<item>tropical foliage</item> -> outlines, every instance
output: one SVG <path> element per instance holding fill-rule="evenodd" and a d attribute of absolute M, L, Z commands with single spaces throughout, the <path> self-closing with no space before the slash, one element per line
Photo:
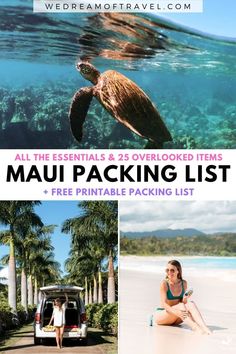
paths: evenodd
<path fill-rule="evenodd" d="M 130 239 L 125 236 L 121 238 L 120 248 L 121 254 L 126 255 L 126 254 L 135 255 L 183 255 L 216 256 L 236 256 L 236 233 L 219 233 L 215 235 L 210 235 L 187 237 L 164 238 L 150 237 L 145 237 L 138 239 Z"/>
<path fill-rule="evenodd" d="M 97 302 L 102 303 L 104 299 L 102 280 L 102 272 L 108 271 L 106 302 L 110 303 L 114 303 L 116 299 L 115 290 L 116 289 L 115 280 L 114 263 L 116 259 L 118 242 L 118 228 L 117 224 L 118 214 L 118 209 L 117 202 L 111 201 L 85 201 L 78 204 L 82 211 L 78 217 L 66 220 L 63 224 L 62 231 L 71 234 L 71 247 L 70 258 L 66 260 L 66 270 L 70 273 L 66 281 L 74 283 L 83 283 L 85 287 L 85 303 Z"/>
<path fill-rule="evenodd" d="M 99 304 L 90 304 L 86 306 L 86 312 L 89 326 L 99 328 L 107 332 L 117 335 L 118 331 L 118 305 L 119 304 L 116 303 L 112 304 L 105 304 L 107 305 Z"/>
<path fill-rule="evenodd" d="M 11 308 L 3 301 L 4 302 L 0 302 L 0 336 L 3 331 L 11 329 L 32 321 L 34 313 L 33 309 L 32 307 L 28 309 L 28 313 L 27 317 L 24 308 L 19 306 L 17 310 L 16 314 L 12 313 Z"/>
<path fill-rule="evenodd" d="M 33 308 L 38 302 L 38 287 L 51 284 L 66 283 L 77 285 L 84 285 L 85 289 L 84 296 L 86 304 L 94 304 L 95 307 L 88 310 L 92 325 L 105 331 L 116 334 L 118 321 L 117 316 L 117 281 L 116 262 L 118 243 L 118 229 L 117 225 L 118 211 L 117 202 L 105 201 L 95 201 L 82 202 L 78 203 L 78 216 L 64 221 L 62 227 L 62 231 L 71 235 L 71 248 L 65 266 L 68 273 L 65 277 L 61 279 L 60 264 L 54 260 L 54 248 L 51 242 L 51 236 L 54 232 L 56 225 L 44 225 L 40 217 L 35 212 L 35 207 L 42 203 L 36 201 L 0 201 L 0 225 L 4 226 L 0 234 L 0 244 L 9 246 L 9 253 L 0 259 L 0 271 L 4 266 L 8 266 L 8 285 L 4 284 L 4 279 L 0 279 L 0 332 L 6 329 L 12 328 L 27 321 L 32 319 Z"/>
<path fill-rule="evenodd" d="M 3 265 L 8 265 L 8 304 L 12 311 L 17 316 L 17 289 L 19 276 L 21 279 L 21 284 L 20 288 L 21 296 L 21 303 L 25 312 L 28 313 L 28 305 L 32 306 L 37 303 L 37 288 L 36 284 L 39 282 L 43 284 L 45 280 L 54 281 L 60 277 L 59 265 L 54 259 L 53 248 L 51 244 L 50 235 L 54 231 L 54 226 L 45 226 L 38 215 L 34 212 L 34 207 L 41 204 L 37 201 L 0 201 L 0 224 L 4 225 L 6 229 L 0 232 L 0 243 L 8 245 L 10 250 L 9 255 L 2 257 L 1 261 Z M 35 285 L 35 299 L 33 299 L 33 280 Z"/>

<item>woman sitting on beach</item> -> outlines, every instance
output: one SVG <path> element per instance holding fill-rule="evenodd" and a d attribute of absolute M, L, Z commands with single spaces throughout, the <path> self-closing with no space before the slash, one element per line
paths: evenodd
<path fill-rule="evenodd" d="M 57 348 L 61 349 L 62 348 L 62 344 L 64 332 L 65 322 L 65 313 L 67 306 L 68 302 L 68 298 L 67 294 L 64 294 L 66 299 L 66 300 L 62 305 L 61 299 L 59 298 L 56 299 L 55 302 L 53 313 L 49 323 L 49 327 L 51 324 L 53 320 L 54 322 L 54 323 L 56 334 L 56 338 Z"/>
<path fill-rule="evenodd" d="M 184 322 L 193 330 L 200 333 L 210 334 L 211 332 L 209 328 L 206 325 L 195 303 L 191 301 L 188 301 L 192 293 L 186 294 L 185 293 L 187 289 L 187 281 L 182 279 L 182 268 L 180 263 L 176 260 L 172 260 L 168 262 L 166 270 L 166 279 L 162 281 L 160 287 L 161 307 L 157 308 L 154 316 L 154 320 L 156 324 L 161 325 L 176 325 Z"/>

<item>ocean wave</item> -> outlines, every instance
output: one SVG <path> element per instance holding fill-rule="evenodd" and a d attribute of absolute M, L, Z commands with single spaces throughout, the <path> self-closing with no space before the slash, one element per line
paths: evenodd
<path fill-rule="evenodd" d="M 177 257 L 178 260 L 180 261 L 183 267 L 183 275 L 189 277 L 202 277 L 219 278 L 225 281 L 232 282 L 236 282 L 236 258 L 234 257 Z M 151 257 L 121 256 L 119 265 L 121 270 L 150 273 L 151 274 L 163 274 L 163 278 L 165 275 L 165 266 L 167 261 L 176 257 L 161 257 L 161 259 L 157 259 L 160 257 Z"/>

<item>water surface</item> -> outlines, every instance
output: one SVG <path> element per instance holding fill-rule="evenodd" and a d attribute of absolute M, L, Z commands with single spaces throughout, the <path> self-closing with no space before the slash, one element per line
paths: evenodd
<path fill-rule="evenodd" d="M 69 128 L 68 112 L 72 96 L 79 88 L 91 85 L 88 81 L 84 80 L 75 69 L 75 63 L 79 60 L 89 60 L 102 72 L 108 69 L 113 69 L 122 73 L 134 81 L 147 93 L 158 109 L 173 138 L 173 142 L 166 143 L 166 148 L 236 148 L 236 41 L 221 39 L 192 31 L 157 17 L 145 14 L 138 15 L 126 13 L 86 14 L 32 14 L 31 0 L 2 0 L 0 6 L 0 42 L 1 48 L 0 71 L 0 148 L 144 148 L 148 142 L 118 123 L 93 99 L 85 124 L 83 141 L 79 144 L 74 140 Z M 148 124 L 148 118 L 144 116 L 144 124 Z"/>
<path fill-rule="evenodd" d="M 236 282 L 236 257 L 199 257 L 201 256 L 191 257 L 180 256 L 176 258 L 181 262 L 183 270 L 183 277 L 187 276 L 202 277 L 208 277 L 219 278 L 223 280 L 228 281 Z M 174 257 L 158 256 L 149 257 L 133 256 L 120 256 L 120 265 L 121 269 L 148 273 L 159 274 L 163 274 L 163 279 L 165 276 L 165 271 L 167 262 Z"/>

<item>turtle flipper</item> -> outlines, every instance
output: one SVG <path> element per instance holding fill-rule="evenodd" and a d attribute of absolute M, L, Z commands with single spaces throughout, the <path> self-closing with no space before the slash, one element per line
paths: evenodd
<path fill-rule="evenodd" d="M 70 109 L 69 116 L 72 134 L 79 143 L 82 139 L 83 133 L 83 126 L 89 107 L 91 101 L 93 97 L 93 88 L 91 87 L 85 87 L 76 92 L 72 100 L 71 106 Z"/>

